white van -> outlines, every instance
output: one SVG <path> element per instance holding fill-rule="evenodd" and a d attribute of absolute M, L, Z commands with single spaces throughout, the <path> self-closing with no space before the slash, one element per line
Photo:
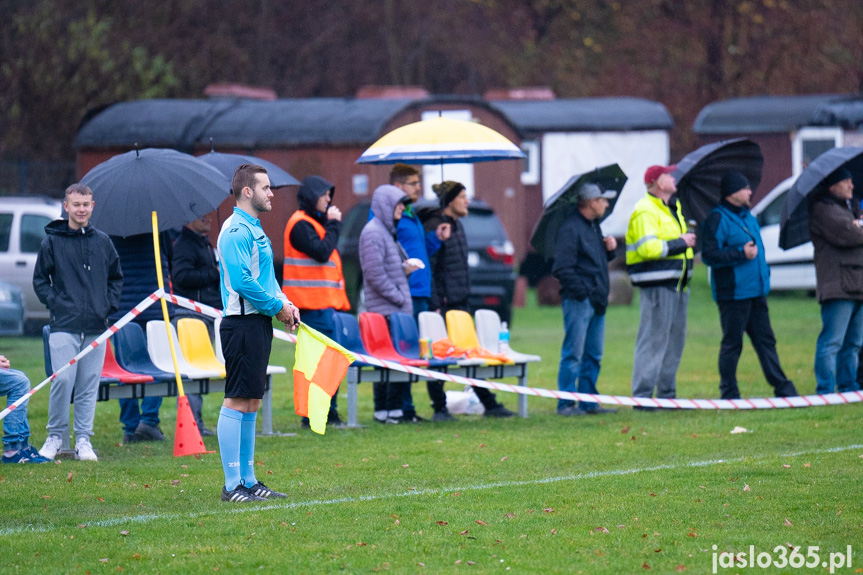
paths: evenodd
<path fill-rule="evenodd" d="M 751 212 L 756 218 L 761 229 L 761 236 L 765 251 L 765 258 L 771 272 L 770 280 L 771 290 L 781 291 L 786 290 L 816 290 L 816 280 L 813 255 L 814 255 L 813 244 L 809 242 L 786 251 L 779 247 L 779 238 L 781 214 L 787 194 L 797 177 L 790 177 L 780 183 L 752 208 Z"/>
<path fill-rule="evenodd" d="M 0 197 L 0 278 L 20 289 L 23 296 L 25 323 L 29 331 L 48 322 L 50 315 L 48 311 L 37 298 L 32 285 L 33 273 L 37 256 L 42 240 L 46 235 L 44 229 L 49 222 L 59 218 L 61 214 L 61 201 L 38 196 L 29 197 Z"/>

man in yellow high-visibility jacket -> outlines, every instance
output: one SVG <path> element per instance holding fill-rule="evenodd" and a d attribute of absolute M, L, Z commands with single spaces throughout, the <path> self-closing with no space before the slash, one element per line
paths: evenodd
<path fill-rule="evenodd" d="M 634 397 L 651 397 L 655 389 L 657 398 L 673 398 L 676 394 L 676 374 L 681 358 L 685 340 L 688 300 L 687 286 L 692 274 L 695 234 L 689 231 L 679 203 L 674 196 L 676 189 L 675 179 L 671 174 L 676 166 L 655 166 L 646 169 L 644 180 L 647 187 L 647 194 L 635 204 L 626 235 L 626 263 L 633 285 L 640 287 L 640 321 L 635 350 L 632 381 L 632 392 Z"/>

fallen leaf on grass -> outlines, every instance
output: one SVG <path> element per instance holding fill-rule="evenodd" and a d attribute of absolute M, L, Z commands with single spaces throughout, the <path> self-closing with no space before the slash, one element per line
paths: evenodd
<path fill-rule="evenodd" d="M 620 525 L 615 526 L 618 528 L 625 528 L 625 525 L 622 524 Z"/>
<path fill-rule="evenodd" d="M 417 562 L 416 565 L 421 567 L 425 567 L 425 564 L 421 562 Z"/>
<path fill-rule="evenodd" d="M 172 486 L 175 486 L 180 484 L 180 480 L 176 479 L 177 480 L 172 480 L 171 483 Z"/>
<path fill-rule="evenodd" d="M 73 476 L 74 474 L 75 473 L 70 471 L 67 477 L 66 481 L 68 482 L 72 482 Z"/>
<path fill-rule="evenodd" d="M 403 464 L 402 467 L 404 468 L 408 468 L 409 466 L 409 464 Z"/>
<path fill-rule="evenodd" d="M 263 461 L 258 461 L 257 460 L 256 465 L 262 466 L 264 465 Z"/>
<path fill-rule="evenodd" d="M 609 533 L 609 530 L 603 526 L 600 526 L 595 528 L 592 530 L 595 532 Z"/>
<path fill-rule="evenodd" d="M 642 565 L 642 568 L 650 570 L 651 568 L 645 561 Z"/>
<path fill-rule="evenodd" d="M 461 494 L 461 492 L 456 492 L 449 495 L 452 497 L 460 496 Z"/>
<path fill-rule="evenodd" d="M 557 533 L 557 530 L 554 528 L 553 528 L 550 533 L 553 535 Z"/>
<path fill-rule="evenodd" d="M 79 528 L 85 528 L 88 526 L 85 524 L 78 523 L 77 526 Z"/>
<path fill-rule="evenodd" d="M 697 534 L 693 532 L 689 532 L 688 535 L 690 537 L 698 537 L 698 535 Z"/>
<path fill-rule="evenodd" d="M 508 456 L 503 456 L 505 457 L 502 457 L 500 461 L 506 461 L 508 458 Z"/>
<path fill-rule="evenodd" d="M 181 467 L 182 468 L 186 469 L 187 467 L 188 469 L 188 465 L 184 464 L 182 464 Z"/>
<path fill-rule="evenodd" d="M 554 511 L 554 509 L 550 507 L 549 508 L 545 508 L 544 507 L 543 512 L 548 513 L 553 513 Z"/>
<path fill-rule="evenodd" d="M 480 445 L 479 443 L 479 448 L 485 448 L 486 446 L 486 445 L 481 443 Z"/>
<path fill-rule="evenodd" d="M 445 526 L 449 524 L 448 523 L 447 521 L 437 521 L 436 524 L 441 526 Z"/>
<path fill-rule="evenodd" d="M 137 553 L 131 556 L 133 557 L 131 558 L 136 559 L 140 559 L 142 556 L 139 554 Z"/>
<path fill-rule="evenodd" d="M 743 427 L 737 426 L 736 426 L 729 432 L 732 434 L 736 434 L 745 433 L 749 432 L 749 430 Z"/>
<path fill-rule="evenodd" d="M 397 518 L 394 522 L 395 525 L 400 525 L 400 520 L 398 519 Z"/>
<path fill-rule="evenodd" d="M 675 567 L 675 571 L 680 572 L 682 572 L 686 570 L 686 569 L 685 565 L 681 564 L 680 564 Z"/>
<path fill-rule="evenodd" d="M 786 469 L 792 467 L 789 464 L 783 464 L 782 467 Z"/>
<path fill-rule="evenodd" d="M 749 485 L 748 484 L 744 484 L 743 492 L 747 492 L 751 491 L 751 489 Z"/>
<path fill-rule="evenodd" d="M 809 462 L 803 464 L 803 467 L 808 468 L 812 467 L 811 466 L 811 463 L 807 463 Z"/>
<path fill-rule="evenodd" d="M 656 494 L 655 494 L 651 492 L 651 493 L 648 494 L 652 497 L 656 497 Z"/>
<path fill-rule="evenodd" d="M 272 470 L 268 470 L 267 473 L 268 475 L 272 475 L 273 473 L 273 471 Z"/>
<path fill-rule="evenodd" d="M 785 521 L 785 525 L 788 526 L 793 526 L 793 523 L 789 521 L 786 517 Z"/>
<path fill-rule="evenodd" d="M 630 428 L 631 427 L 627 426 L 622 429 L 621 430 L 621 434 L 626 434 L 629 432 Z"/>
<path fill-rule="evenodd" d="M 512 513 L 506 513 L 505 516 L 507 518 L 513 518 L 516 516 Z"/>
<path fill-rule="evenodd" d="M 485 522 L 481 520 L 476 520 L 475 522 L 479 525 L 484 526 L 488 526 L 488 523 Z"/>
<path fill-rule="evenodd" d="M 98 560 L 101 562 L 108 562 L 108 558 L 102 558 Z"/>
<path fill-rule="evenodd" d="M 474 565 L 477 564 L 473 561 L 467 561 L 466 563 L 469 565 Z"/>
<path fill-rule="evenodd" d="M 660 548 L 654 550 L 654 553 L 659 553 L 663 550 Z"/>
<path fill-rule="evenodd" d="M 367 543 L 363 542 L 357 542 L 356 545 L 358 547 L 362 547 L 367 546 Z"/>
<path fill-rule="evenodd" d="M 120 532 L 120 534 L 123 536 L 128 536 L 130 532 L 128 530 L 125 530 Z"/>
<path fill-rule="evenodd" d="M 459 532 L 459 535 L 467 535 L 469 531 L 467 528 L 466 530 Z"/>
<path fill-rule="evenodd" d="M 41 497 L 44 499 L 49 499 L 52 497 L 48 495 L 46 495 Z"/>

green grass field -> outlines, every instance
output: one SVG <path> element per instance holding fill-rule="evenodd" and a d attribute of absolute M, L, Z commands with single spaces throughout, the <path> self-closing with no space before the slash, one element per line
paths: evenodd
<path fill-rule="evenodd" d="M 122 445 L 117 402 L 98 404 L 94 444 L 101 461 L 0 467 L 2 573 L 306 573 L 390 571 L 396 573 L 484 572 L 639 573 L 711 573 L 718 551 L 769 553 L 778 560 L 787 546 L 819 546 L 820 562 L 852 545 L 852 565 L 836 572 L 863 573 L 863 513 L 860 506 L 863 468 L 862 405 L 749 412 L 714 411 L 641 413 L 624 407 L 619 414 L 566 419 L 555 416 L 555 400 L 529 397 L 530 418 L 501 421 L 461 415 L 454 423 L 384 426 L 373 423 L 370 386 L 360 387 L 360 430 L 330 430 L 323 437 L 301 429 L 293 411 L 290 379 L 276 379 L 274 428 L 296 436 L 257 439 L 258 478 L 291 498 L 258 507 L 220 502 L 222 471 L 218 454 L 172 458 L 172 443 Z M 718 315 L 700 266 L 690 305 L 688 339 L 678 378 L 678 397 L 717 398 Z M 820 322 L 816 300 L 801 294 L 771 296 L 770 304 L 783 367 L 802 393 L 814 393 L 813 353 Z M 517 309 L 511 336 L 515 350 L 543 355 L 544 362 L 530 366 L 530 386 L 555 388 L 562 328 L 559 308 Z M 638 309 L 635 304 L 609 310 L 600 391 L 628 396 Z M 0 350 L 36 384 L 43 379 L 41 339 L 3 339 Z M 746 346 L 738 374 L 744 397 L 770 395 L 752 350 Z M 34 444 L 39 448 L 46 435 L 47 391 L 35 395 L 29 412 Z M 276 340 L 272 363 L 292 366 L 293 348 Z M 176 409 L 174 400 L 165 400 L 162 426 L 172 441 Z M 720 573 L 793 572 L 797 568 L 718 568 Z M 220 397 L 205 398 L 205 421 L 215 427 Z M 414 395 L 421 416 L 431 416 L 425 388 L 415 385 Z M 514 410 L 515 396 L 500 393 L 505 404 Z M 729 434 L 735 426 L 747 427 L 749 433 Z M 208 448 L 216 449 L 216 438 L 207 438 Z M 344 388 L 340 410 L 345 415 Z"/>

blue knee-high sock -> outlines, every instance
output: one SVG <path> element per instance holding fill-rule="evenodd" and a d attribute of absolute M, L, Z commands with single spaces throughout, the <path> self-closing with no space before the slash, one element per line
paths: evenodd
<path fill-rule="evenodd" d="M 225 488 L 229 491 L 237 487 L 241 481 L 241 437 L 243 413 L 223 406 L 220 411 L 217 427 L 217 433 L 221 459 L 225 476 Z"/>
<path fill-rule="evenodd" d="M 243 483 L 245 486 L 250 488 L 255 485 L 257 481 L 254 470 L 255 462 L 255 439 L 257 412 L 251 412 L 249 413 L 244 413 L 242 419 L 242 429 L 240 437 L 240 471 Z"/>

